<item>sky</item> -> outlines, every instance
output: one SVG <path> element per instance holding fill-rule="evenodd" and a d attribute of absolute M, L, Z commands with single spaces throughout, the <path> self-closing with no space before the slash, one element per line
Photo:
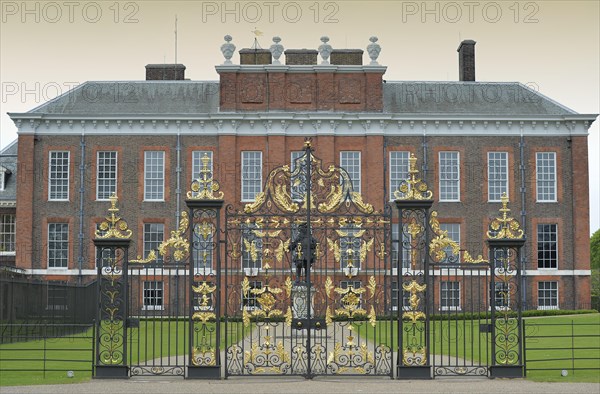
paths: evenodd
<path fill-rule="evenodd" d="M 0 149 L 17 138 L 16 129 L 6 112 L 25 112 L 87 80 L 144 80 L 146 64 L 179 62 L 186 65 L 186 77 L 195 80 L 218 80 L 214 67 L 224 61 L 220 49 L 225 34 L 231 35 L 238 50 L 252 45 L 257 29 L 264 34 L 258 37 L 260 46 L 269 48 L 272 36 L 279 36 L 285 48 L 318 48 L 322 35 L 327 35 L 333 48 L 366 48 L 372 35 L 377 36 L 382 49 L 378 62 L 388 67 L 384 78 L 388 80 L 458 81 L 458 44 L 465 39 L 476 40 L 476 77 L 478 81 L 521 82 L 581 114 L 596 114 L 600 112 L 600 6 L 598 1 L 324 1 L 257 1 L 253 2 L 219 1 L 0 1 L 1 18 L 0 31 Z M 590 232 L 600 229 L 600 120 L 596 120 L 590 129 L 589 141 L 590 195 Z M 237 53 L 232 61 L 240 62 Z"/>

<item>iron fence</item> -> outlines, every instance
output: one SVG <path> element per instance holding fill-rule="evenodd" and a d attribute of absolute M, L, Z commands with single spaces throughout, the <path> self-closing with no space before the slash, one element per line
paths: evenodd
<path fill-rule="evenodd" d="M 523 326 L 523 338 L 525 369 L 525 377 L 529 371 L 572 371 L 600 371 L 600 321 L 593 323 L 579 323 L 572 320 L 568 323 L 547 323 L 525 320 Z"/>

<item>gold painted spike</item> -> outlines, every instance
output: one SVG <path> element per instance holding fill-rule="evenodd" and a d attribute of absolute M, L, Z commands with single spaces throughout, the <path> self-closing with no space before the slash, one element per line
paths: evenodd
<path fill-rule="evenodd" d="M 520 223 L 515 219 L 509 215 L 511 210 L 508 207 L 509 200 L 505 192 L 503 193 L 501 198 L 502 206 L 499 210 L 501 216 L 494 219 L 490 224 L 487 233 L 488 239 L 522 239 L 524 236 L 524 232 L 520 227 Z"/>
<path fill-rule="evenodd" d="M 360 261 L 361 265 L 365 262 L 367 255 L 368 252 L 371 251 L 374 241 L 374 239 L 371 239 L 371 240 L 363 242 L 360 248 L 360 252 L 359 257 L 360 255 Z"/>
<path fill-rule="evenodd" d="M 369 290 L 372 298 L 375 294 L 376 288 L 377 286 L 376 281 L 374 276 L 371 276 L 369 279 L 369 283 L 368 283 L 367 287 Z"/>
<path fill-rule="evenodd" d="M 279 245 L 275 248 L 275 255 L 277 262 L 282 263 L 285 252 L 289 252 L 290 239 L 288 239 L 284 241 L 280 241 Z"/>
<path fill-rule="evenodd" d="M 187 199 L 192 200 L 212 200 L 223 199 L 224 195 L 222 191 L 219 191 L 220 187 L 219 183 L 214 178 L 209 165 L 210 161 L 210 157 L 205 153 L 201 159 L 202 165 L 198 178 L 192 181 L 190 188 L 191 190 L 187 192 Z"/>
<path fill-rule="evenodd" d="M 145 264 L 150 263 L 156 260 L 157 256 L 154 250 L 150 250 L 147 257 L 144 260 L 141 255 L 137 255 L 137 258 L 133 260 L 130 260 L 129 263 L 140 264 Z"/>
<path fill-rule="evenodd" d="M 241 283 L 241 287 L 242 293 L 244 296 L 247 296 L 250 289 L 250 287 L 249 282 L 247 277 L 244 277 L 244 278 Z"/>
<path fill-rule="evenodd" d="M 284 288 L 285 286 L 286 296 L 289 297 L 290 297 L 293 285 L 292 284 L 291 278 L 288 276 L 285 281 Z"/>
<path fill-rule="evenodd" d="M 329 305 L 326 310 L 325 322 L 328 327 L 332 322 L 333 322 L 332 317 L 331 311 Z"/>
<path fill-rule="evenodd" d="M 332 280 L 330 276 L 329 275 L 326 279 L 324 286 L 327 297 L 330 297 L 331 290 L 334 288 Z"/>
<path fill-rule="evenodd" d="M 327 238 L 327 242 L 329 250 L 333 252 L 335 261 L 337 263 L 339 263 L 341 259 L 341 251 L 340 247 L 338 243 L 329 238 Z"/>
<path fill-rule="evenodd" d="M 127 223 L 118 216 L 119 212 L 119 208 L 117 207 L 118 198 L 114 192 L 110 197 L 111 206 L 108 210 L 109 214 L 99 226 L 99 227 L 95 232 L 96 239 L 107 239 L 111 238 L 124 239 L 131 239 L 132 232 L 128 227 Z"/>
<path fill-rule="evenodd" d="M 409 178 L 401 183 L 398 189 L 393 193 L 396 200 L 431 200 L 433 195 L 432 191 L 428 189 L 427 184 L 418 177 L 419 172 L 416 165 L 417 159 L 415 155 L 411 153 L 409 160 Z"/>
<path fill-rule="evenodd" d="M 372 304 L 371 309 L 369 315 L 369 322 L 373 328 L 374 327 L 375 327 L 377 322 L 376 315 L 376 313 L 373 305 Z"/>

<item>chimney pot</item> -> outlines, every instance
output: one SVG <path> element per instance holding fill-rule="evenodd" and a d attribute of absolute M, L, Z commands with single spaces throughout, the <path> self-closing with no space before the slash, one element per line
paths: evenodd
<path fill-rule="evenodd" d="M 473 40 L 463 40 L 456 51 L 459 53 L 459 81 L 475 81 L 475 46 L 476 42 Z"/>
<path fill-rule="evenodd" d="M 182 64 L 149 64 L 145 66 L 146 70 L 146 80 L 185 80 L 185 71 L 186 67 Z"/>

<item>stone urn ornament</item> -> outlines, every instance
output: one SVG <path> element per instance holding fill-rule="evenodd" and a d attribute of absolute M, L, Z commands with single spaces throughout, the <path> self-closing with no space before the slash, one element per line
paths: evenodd
<path fill-rule="evenodd" d="M 279 44 L 281 40 L 282 39 L 278 36 L 274 36 L 272 40 L 275 43 L 270 46 L 270 51 L 274 59 L 273 64 L 278 65 L 282 64 L 279 60 L 279 59 L 282 54 L 284 50 L 283 44 Z"/>
<path fill-rule="evenodd" d="M 236 47 L 232 42 L 231 44 L 232 38 L 230 35 L 226 35 L 225 34 L 224 39 L 227 43 L 222 44 L 221 48 L 220 48 L 225 60 L 224 64 L 232 64 L 231 59 L 233 55 L 236 48 Z"/>
<path fill-rule="evenodd" d="M 331 54 L 332 50 L 332 46 L 328 44 L 329 38 L 330 37 L 324 36 L 320 38 L 320 39 L 323 44 L 318 47 L 318 49 L 319 53 L 323 60 L 321 63 L 323 65 L 329 65 L 329 58 Z"/>
<path fill-rule="evenodd" d="M 381 48 L 379 44 L 377 44 L 378 38 L 379 37 L 373 36 L 369 38 L 370 43 L 367 47 L 367 51 L 369 56 L 371 60 L 370 65 L 380 65 L 377 61 L 379 55 L 381 51 Z"/>

